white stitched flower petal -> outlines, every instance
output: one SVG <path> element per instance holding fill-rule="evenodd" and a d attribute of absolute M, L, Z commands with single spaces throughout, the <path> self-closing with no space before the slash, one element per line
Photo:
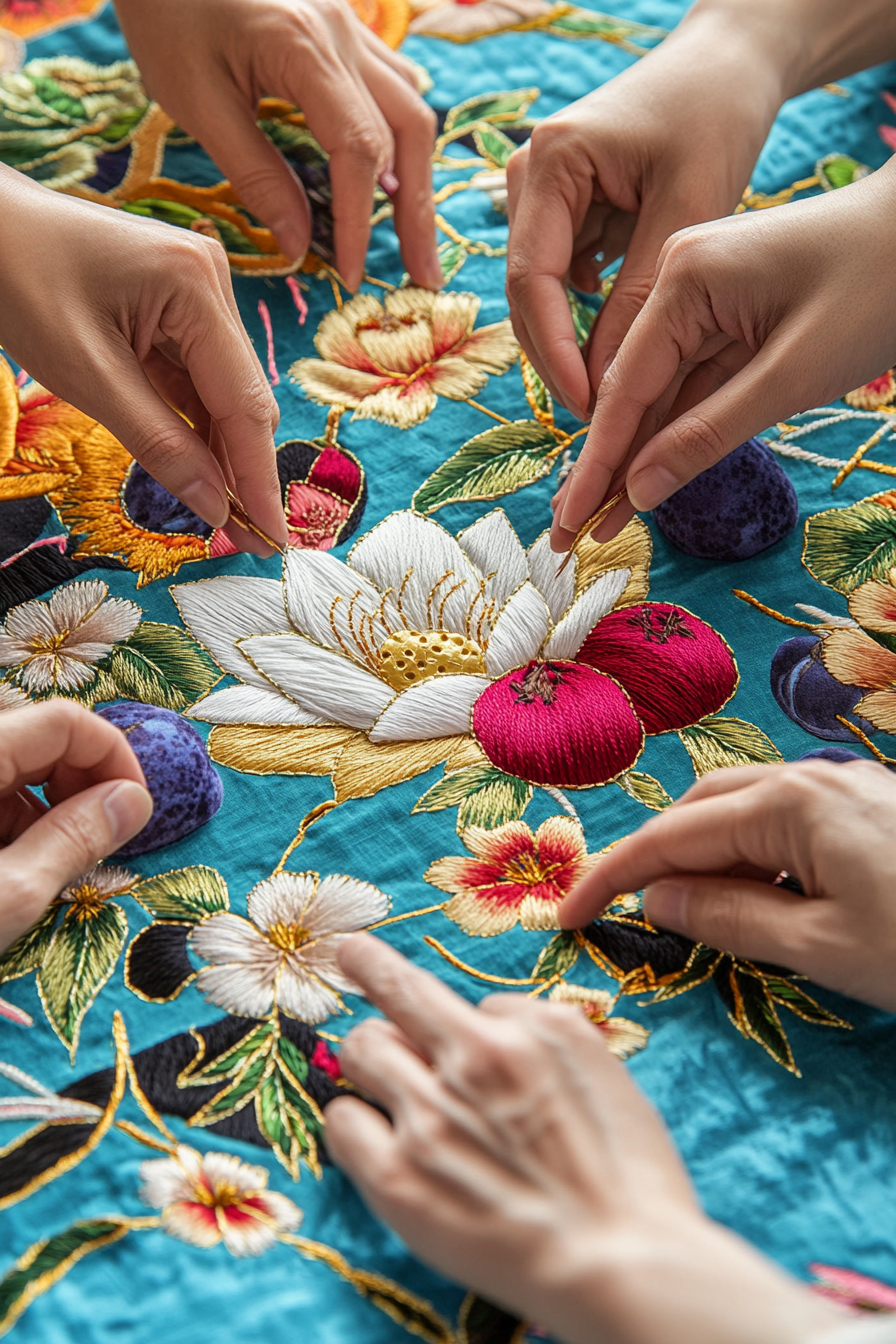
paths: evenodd
<path fill-rule="evenodd" d="M 93 659 L 104 656 L 115 643 L 127 640 L 139 624 L 142 614 L 141 608 L 134 603 L 124 599 L 112 598 L 104 602 L 78 625 L 68 627 L 71 632 L 65 641 L 66 652 L 74 653 L 81 657 Z M 100 649 L 104 651 L 97 653 L 91 651 Z"/>
<path fill-rule="evenodd" d="M 544 598 L 530 582 L 526 581 L 503 606 L 492 628 L 485 654 L 485 667 L 490 677 L 497 678 L 513 668 L 521 666 L 537 656 L 548 635 L 550 628 L 550 614 Z"/>
<path fill-rule="evenodd" d="M 220 667 L 243 681 L 260 689 L 270 689 L 269 684 L 239 651 L 236 642 L 254 635 L 287 632 L 291 629 L 286 613 L 282 585 L 277 581 L 233 575 L 176 586 L 170 589 L 185 624 L 193 635 L 211 654 Z"/>
<path fill-rule="evenodd" d="M 205 960 L 217 963 L 228 963 L 243 962 L 250 964 L 276 961 L 278 954 L 250 921 L 230 912 L 221 912 L 197 924 L 189 935 L 190 946 Z"/>
<path fill-rule="evenodd" d="M 284 635 L 258 636 L 242 641 L 241 648 L 266 677 L 310 712 L 321 716 L 327 721 L 361 729 L 370 728 L 393 696 L 393 690 L 378 678 L 345 657 L 323 648 L 296 634 Z"/>
<path fill-rule="evenodd" d="M 372 621 L 381 605 L 381 593 L 368 579 L 328 553 L 309 549 L 289 549 L 284 566 L 284 583 L 289 617 L 296 630 L 321 645 L 338 653 L 344 653 L 347 648 L 358 661 L 363 661 L 363 650 L 358 646 L 355 631 L 369 642 L 371 631 L 380 641 L 385 633 L 380 622 Z"/>
<path fill-rule="evenodd" d="M 268 684 L 268 689 L 261 689 L 253 685 L 238 685 L 211 692 L 186 711 L 187 716 L 198 721 L 215 724 L 251 724 L 256 725 L 309 726 L 323 724 L 326 720 L 304 709 L 295 702 L 280 694 Z"/>
<path fill-rule="evenodd" d="M 46 610 L 56 629 L 70 631 L 88 620 L 98 609 L 108 594 L 108 587 L 104 582 L 96 580 L 73 583 L 55 590 L 46 604 Z"/>
<path fill-rule="evenodd" d="M 197 976 L 197 988 L 204 994 L 207 1001 L 214 1003 L 234 1015 L 261 1018 L 271 1011 L 274 998 L 274 987 L 278 962 L 266 968 L 232 964 L 214 965 L 202 969 Z"/>
<path fill-rule="evenodd" d="M 300 923 L 307 928 L 306 909 L 315 897 L 316 875 L 312 873 L 299 873 L 281 872 L 255 885 L 247 897 L 247 908 L 249 916 L 260 928 L 269 929 L 276 924 L 289 925 Z"/>
<path fill-rule="evenodd" d="M 362 995 L 364 991 L 342 971 L 337 958 L 338 950 L 347 935 L 331 935 L 301 949 L 301 953 L 297 958 L 315 975 L 332 987 L 342 993 L 351 993 Z"/>
<path fill-rule="evenodd" d="M 552 552 L 550 545 L 550 532 L 543 532 L 528 550 L 529 573 L 533 582 L 545 598 L 554 621 L 558 621 L 574 600 L 576 563 L 575 557 L 567 564 L 562 573 L 558 570 L 567 556 Z"/>
<path fill-rule="evenodd" d="M 487 593 L 499 609 L 508 598 L 529 576 L 526 553 L 516 533 L 503 509 L 495 509 L 459 534 L 457 539 L 463 550 L 487 581 Z"/>
<path fill-rule="evenodd" d="M 470 733 L 472 706 L 489 684 L 488 678 L 469 674 L 436 676 L 417 683 L 399 694 L 384 711 L 370 730 L 370 742 L 426 740 Z"/>
<path fill-rule="evenodd" d="M 162 1208 L 176 1200 L 187 1199 L 194 1195 L 193 1182 L 183 1163 L 172 1159 L 149 1159 L 140 1165 L 139 1172 L 141 1182 L 140 1197 L 143 1202 L 151 1207 Z"/>
<path fill-rule="evenodd" d="M 215 1246 L 221 1241 L 222 1237 L 213 1208 L 197 1203 L 194 1191 L 192 1198 L 172 1203 L 165 1208 L 162 1215 L 162 1224 L 168 1234 L 197 1247 L 208 1248 Z"/>
<path fill-rule="evenodd" d="M 277 1241 L 276 1231 L 260 1219 L 254 1211 L 234 1208 L 224 1208 L 222 1220 L 222 1231 L 224 1243 L 228 1251 L 233 1255 L 241 1258 L 261 1255 L 274 1246 Z"/>
<path fill-rule="evenodd" d="M 320 881 L 316 895 L 303 916 L 302 924 L 316 939 L 328 934 L 353 932 L 365 928 L 387 916 L 391 905 L 390 898 L 373 885 L 344 875 L 334 874 L 325 877 Z"/>
<path fill-rule="evenodd" d="M 277 990 L 277 1004 L 290 1016 L 309 1023 L 320 1022 L 339 1011 L 340 1005 L 336 992 L 310 975 L 305 970 L 296 968 L 297 957 L 288 957 L 282 969 Z"/>
<path fill-rule="evenodd" d="M 267 1186 L 269 1174 L 265 1168 L 244 1162 L 232 1154 L 213 1152 L 205 1153 L 202 1159 L 202 1168 L 214 1189 L 224 1187 L 239 1199 L 256 1193 Z"/>
<path fill-rule="evenodd" d="M 356 543 L 349 554 L 350 567 L 368 576 L 382 592 L 393 589 L 387 608 L 397 626 L 420 631 L 442 629 L 463 635 L 475 634 L 475 618 L 481 609 L 481 576 L 470 563 L 457 541 L 438 524 L 409 510 L 392 514 Z"/>
<path fill-rule="evenodd" d="M 611 610 L 629 582 L 632 570 L 626 568 L 607 572 L 600 577 L 576 599 L 564 617 L 559 621 L 545 647 L 545 656 L 552 659 L 573 659 L 590 633 L 602 618 Z"/>

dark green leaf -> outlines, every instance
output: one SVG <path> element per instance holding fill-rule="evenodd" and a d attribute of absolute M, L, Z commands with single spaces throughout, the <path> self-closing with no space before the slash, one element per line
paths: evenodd
<path fill-rule="evenodd" d="M 223 1088 L 191 1118 L 190 1124 L 205 1126 L 234 1113 L 239 1110 L 251 1100 L 264 1079 L 266 1073 L 270 1068 L 269 1051 L 259 1051 L 256 1055 L 248 1060 L 228 1085 Z"/>
<path fill-rule="evenodd" d="M 450 109 L 445 121 L 443 134 L 480 122 L 511 124 L 523 118 L 539 94 L 539 89 L 530 87 L 516 90 L 478 95 L 466 100 Z"/>
<path fill-rule="evenodd" d="M 520 1344 L 525 1334 L 525 1323 L 513 1315 L 470 1292 L 461 1307 L 458 1321 L 457 1344 Z"/>
<path fill-rule="evenodd" d="M 62 908 L 60 904 L 53 902 L 35 925 L 17 939 L 0 957 L 0 983 L 17 978 L 37 969 L 41 963 L 51 942 L 53 930 Z"/>
<path fill-rule="evenodd" d="M 130 893 L 149 913 L 158 918 L 201 920 L 210 915 L 230 909 L 226 884 L 218 871 L 203 864 L 167 873 L 139 882 Z"/>
<path fill-rule="evenodd" d="M 473 137 L 477 150 L 481 156 L 489 160 L 499 168 L 505 168 L 510 156 L 518 147 L 514 141 L 495 126 L 483 125 L 473 130 Z"/>
<path fill-rule="evenodd" d="M 661 987 L 656 993 L 652 1002 L 657 1002 L 675 997 L 704 983 L 709 979 L 725 954 L 702 944 L 696 944 L 684 969 L 669 983 Z"/>
<path fill-rule="evenodd" d="M 57 928 L 38 972 L 37 985 L 47 1017 L 60 1039 L 67 1045 L 74 1061 L 83 1017 L 116 966 L 127 935 L 127 922 L 123 909 L 109 901 L 98 908 L 96 913 L 85 914 L 72 904 Z"/>
<path fill-rule="evenodd" d="M 849 506 L 820 513 L 808 519 L 805 528 L 803 561 L 809 571 L 819 582 L 847 594 L 859 584 L 875 579 L 886 580 L 890 571 L 896 564 L 896 510 L 869 498 Z"/>
<path fill-rule="evenodd" d="M 518 421 L 485 431 L 469 441 L 430 476 L 416 492 L 412 504 L 420 513 L 430 513 L 450 503 L 471 500 L 490 500 L 516 491 L 548 474 L 552 463 L 551 452 L 557 448 L 557 436 L 537 421 Z"/>
<path fill-rule="evenodd" d="M 268 1053 L 274 1041 L 274 1030 L 272 1022 L 266 1021 L 253 1028 L 234 1045 L 210 1060 L 204 1058 L 205 1044 L 200 1032 L 194 1030 L 193 1034 L 202 1044 L 202 1050 L 193 1062 L 184 1069 L 178 1079 L 178 1087 L 203 1086 L 237 1074 L 258 1052 Z"/>
<path fill-rule="evenodd" d="M 308 1060 L 304 1053 L 285 1036 L 280 1036 L 278 1044 L 279 1054 L 288 1071 L 299 1084 L 303 1084 L 307 1078 L 309 1065 Z"/>
<path fill-rule="evenodd" d="M 579 946 L 574 933 L 570 931 L 562 931 L 552 937 L 542 950 L 539 955 L 532 972 L 533 978 L 551 979 L 556 976 L 565 976 L 576 963 L 579 953 Z"/>
<path fill-rule="evenodd" d="M 616 779 L 616 783 L 629 795 L 649 808 L 659 811 L 671 805 L 673 800 L 658 780 L 646 773 L 635 771 L 627 771 Z"/>
<path fill-rule="evenodd" d="M 73 1224 L 64 1232 L 34 1244 L 0 1280 L 0 1334 L 8 1331 L 32 1301 L 46 1291 L 87 1254 L 121 1239 L 130 1230 L 126 1221 L 114 1219 L 94 1219 Z"/>
<path fill-rule="evenodd" d="M 741 1033 L 761 1044 L 775 1060 L 789 1071 L 798 1074 L 789 1043 L 782 1027 L 774 1004 L 761 977 L 734 967 L 731 977 L 732 986 L 735 996 L 735 1012 L 729 1016 Z"/>
<path fill-rule="evenodd" d="M 784 978 L 762 975 L 767 990 L 774 1001 L 783 1005 L 805 1020 L 821 1025 L 851 1029 L 851 1025 L 825 1008 L 792 981 Z"/>
<path fill-rule="evenodd" d="M 727 767 L 761 763 L 776 763 L 783 760 L 781 754 L 764 732 L 756 726 L 738 718 L 717 716 L 709 716 L 696 725 L 681 730 L 679 736 L 691 758 L 695 773 L 699 776 L 714 770 Z"/>

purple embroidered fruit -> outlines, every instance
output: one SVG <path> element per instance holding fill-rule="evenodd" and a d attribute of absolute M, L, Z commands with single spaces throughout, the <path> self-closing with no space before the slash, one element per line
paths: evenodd
<path fill-rule="evenodd" d="M 830 761 L 834 763 L 847 763 L 851 761 L 863 759 L 859 754 L 844 748 L 835 746 L 815 749 L 802 754 L 797 760 L 802 761 L 816 759 L 821 759 Z"/>
<path fill-rule="evenodd" d="M 746 559 L 769 548 L 789 533 L 798 522 L 799 508 L 796 493 L 788 476 L 769 449 L 757 439 L 750 439 L 654 509 L 655 522 L 666 539 L 685 553 L 700 558 L 730 561 Z"/>
<path fill-rule="evenodd" d="M 665 603 L 646 602 L 634 607 L 621 608 L 608 614 L 595 627 L 577 654 L 577 660 L 612 676 L 624 686 L 648 734 L 679 730 L 719 710 L 732 696 L 738 684 L 738 673 L 732 652 L 723 638 L 713 628 L 685 609 Z"/>
<path fill-rule="evenodd" d="M 166 534 L 193 534 L 205 538 L 211 534 L 212 528 L 197 516 L 161 485 L 138 463 L 134 461 L 124 485 L 123 500 L 126 511 L 133 522 L 147 531 Z"/>
<path fill-rule="evenodd" d="M 480 696 L 473 709 L 473 731 L 490 761 L 506 773 L 540 784 L 562 787 L 582 787 L 605 783 L 633 765 L 643 747 L 644 733 L 628 695 L 613 679 L 579 663 L 534 661 L 492 683 Z"/>
<path fill-rule="evenodd" d="M 124 859 L 153 851 L 180 839 L 205 824 L 221 806 L 223 791 L 222 781 L 208 757 L 203 739 L 193 726 L 175 712 L 163 708 L 124 700 L 96 711 L 103 717 L 123 730 L 142 767 L 155 807 L 152 817 L 144 829 L 121 848 L 114 857 Z"/>
<path fill-rule="evenodd" d="M 780 708 L 797 724 L 811 734 L 830 741 L 854 742 L 855 738 L 848 728 L 838 721 L 838 716 L 846 717 L 869 736 L 876 732 L 875 725 L 853 714 L 854 707 L 865 693 L 860 687 L 842 684 L 826 670 L 821 659 L 822 641 L 818 636 L 806 635 L 791 638 L 780 645 L 772 660 L 770 672 L 771 690 Z"/>

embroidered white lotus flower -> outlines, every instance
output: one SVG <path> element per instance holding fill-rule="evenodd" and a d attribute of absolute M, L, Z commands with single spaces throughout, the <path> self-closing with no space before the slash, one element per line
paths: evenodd
<path fill-rule="evenodd" d="M 47 601 L 29 601 L 11 609 L 0 631 L 0 667 L 16 669 L 16 677 L 27 691 L 71 693 L 93 681 L 97 664 L 110 653 L 116 644 L 129 638 L 139 623 L 142 613 L 136 604 L 125 599 L 109 598 L 107 585 L 103 581 L 92 580 L 73 583 L 57 589 Z"/>
<path fill-rule="evenodd" d="M 140 1165 L 141 1198 L 148 1206 L 161 1209 L 163 1227 L 170 1235 L 198 1247 L 212 1247 L 222 1241 L 234 1256 L 256 1256 L 272 1248 L 281 1234 L 295 1232 L 301 1224 L 302 1212 L 289 1198 L 267 1189 L 268 1173 L 263 1167 L 248 1164 L 228 1154 L 211 1151 L 203 1155 L 185 1145 L 178 1145 L 176 1158 L 148 1160 Z"/>
<path fill-rule="evenodd" d="M 281 872 L 255 886 L 247 897 L 248 919 L 224 911 L 201 922 L 190 935 L 191 947 L 211 965 L 200 970 L 196 983 L 207 999 L 236 1015 L 263 1018 L 276 1006 L 287 1015 L 313 1024 L 342 1009 L 341 992 L 361 992 L 340 970 L 335 956 L 344 937 L 386 917 L 391 899 L 370 884 L 337 874 L 320 879 L 317 873 Z"/>

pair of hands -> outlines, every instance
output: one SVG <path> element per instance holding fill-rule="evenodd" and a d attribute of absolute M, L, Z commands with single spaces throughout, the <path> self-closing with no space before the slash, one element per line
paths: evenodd
<path fill-rule="evenodd" d="M 38 381 L 109 428 L 148 472 L 214 528 L 227 524 L 229 486 L 257 525 L 279 545 L 288 541 L 273 452 L 279 409 L 238 312 L 226 257 L 219 244 L 203 236 L 57 194 L 0 165 L 0 344 Z M 301 104 L 311 130 L 330 156 L 337 267 L 351 290 L 362 280 L 376 180 L 391 192 L 404 261 L 415 283 L 438 289 L 443 281 L 435 241 L 430 174 L 436 118 L 417 93 L 414 67 L 369 32 L 342 0 L 159 0 L 117 0 L 120 23 L 151 95 L 208 150 L 250 210 L 273 229 L 286 255 L 299 259 L 309 247 L 311 224 L 309 206 L 300 182 L 256 125 L 256 107 L 263 94 Z M 231 521 L 227 530 L 235 547 L 267 555 L 271 548 Z"/>
<path fill-rule="evenodd" d="M 846 8 L 833 0 L 759 0 L 747 7 L 732 0 L 700 0 L 662 45 L 594 93 L 542 122 L 508 164 L 508 296 L 517 334 L 533 363 L 556 397 L 581 419 L 594 418 L 578 462 L 555 499 L 554 548 L 566 551 L 579 528 L 625 484 L 628 494 L 593 533 L 599 542 L 613 537 L 637 510 L 650 510 L 746 439 L 788 416 L 841 395 L 880 374 L 896 360 L 893 289 L 881 275 L 880 260 L 896 195 L 896 174 L 889 166 L 858 184 L 786 207 L 732 217 L 779 107 L 788 97 L 875 63 L 896 49 L 896 15 L 883 0 L 862 0 Z M 600 271 L 625 252 L 625 259 L 584 352 L 576 343 L 565 294 L 568 283 L 588 292 L 599 288 Z"/>
<path fill-rule="evenodd" d="M 837 1334 L 843 1317 L 701 1213 L 678 1156 L 660 1120 L 590 1022 L 575 1009 L 512 995 L 494 996 L 473 1007 L 383 943 L 361 934 L 342 945 L 340 964 L 389 1020 L 368 1019 L 348 1035 L 340 1057 L 344 1075 L 392 1117 L 346 1096 L 327 1107 L 328 1150 L 373 1207 L 428 1263 L 520 1315 L 539 1322 L 569 1344 L 656 1344 L 756 1344 L 764 1339 L 803 1344 Z M 741 955 L 786 965 L 819 983 L 895 1011 L 896 919 L 889 857 L 896 837 L 896 779 L 879 765 L 813 762 L 720 771 L 703 778 L 676 804 L 609 851 L 565 903 L 561 919 L 570 928 L 594 918 L 618 893 L 645 887 L 645 908 L 652 921 Z M 782 869 L 801 879 L 805 898 L 771 885 Z"/>

